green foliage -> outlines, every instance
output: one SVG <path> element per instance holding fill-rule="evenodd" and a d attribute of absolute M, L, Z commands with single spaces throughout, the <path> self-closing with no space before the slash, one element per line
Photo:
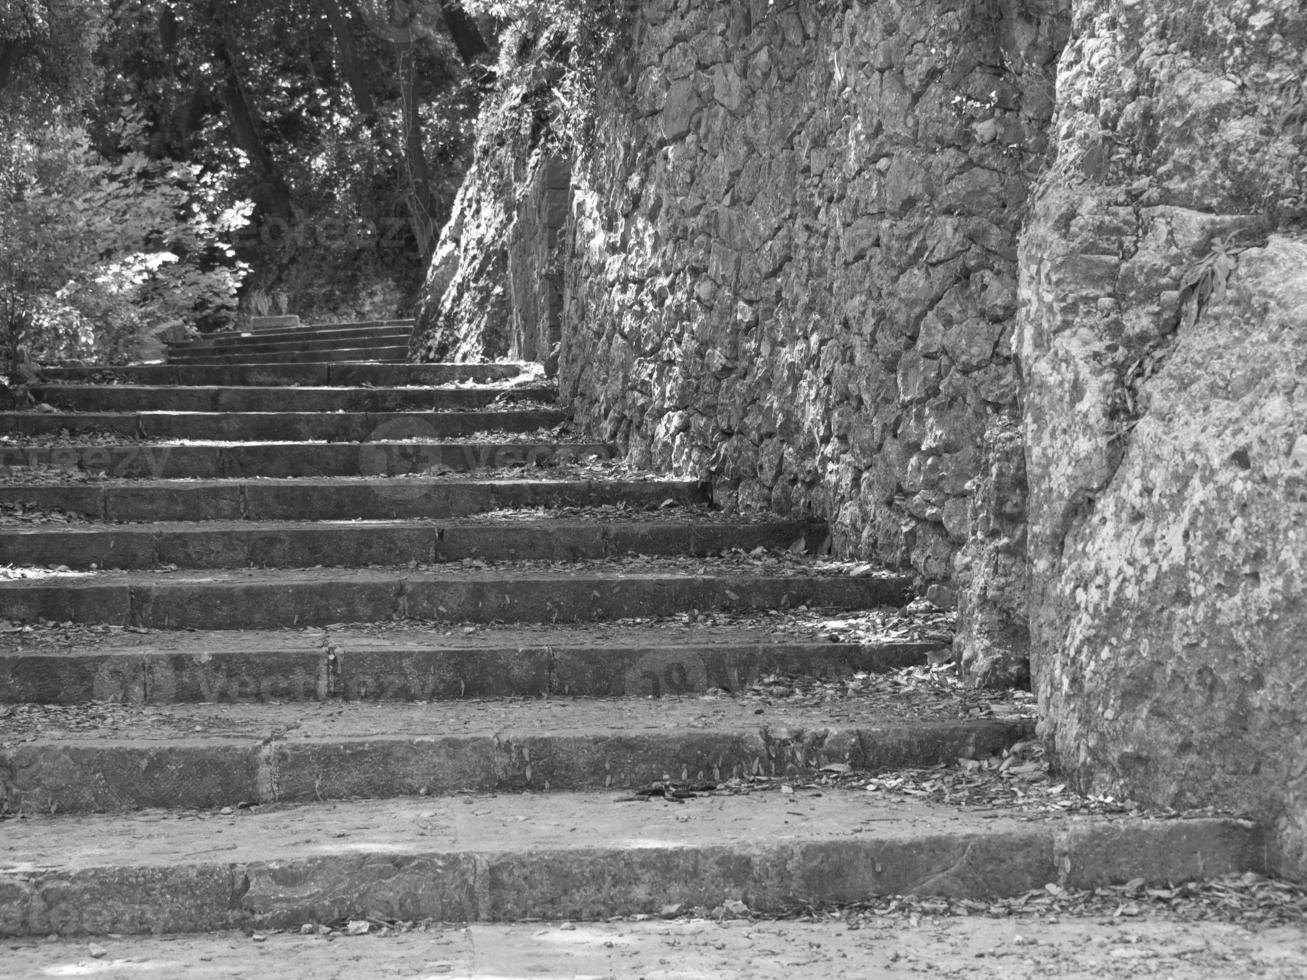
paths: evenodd
<path fill-rule="evenodd" d="M 237 242 L 238 255 L 251 266 L 242 304 L 248 312 L 295 312 L 307 317 L 396 315 L 416 290 L 467 163 L 478 93 L 446 27 L 441 5 L 433 0 L 284 0 L 270 5 L 234 0 L 120 0 L 99 55 L 106 72 L 105 104 L 131 106 L 142 113 L 151 137 L 150 155 L 186 159 L 217 177 L 233 198 L 255 201 L 252 222 Z"/>
<path fill-rule="evenodd" d="M 496 109 L 500 119 L 483 120 L 482 131 L 507 133 L 516 127 L 532 146 L 551 142 L 580 149 L 588 145 L 593 137 L 594 109 L 600 66 L 608 60 L 629 25 L 630 5 L 622 0 L 465 0 L 464 7 L 471 13 L 493 17 L 504 24 L 498 69 L 502 96 Z"/>
<path fill-rule="evenodd" d="M 224 240 L 246 220 L 248 205 L 215 209 L 212 188 L 193 166 L 155 161 L 132 149 L 111 160 L 91 149 L 85 130 L 58 123 L 36 130 L 10 127 L 0 147 L 0 315 L 9 370 L 26 361 L 89 358 L 117 364 L 137 353 L 147 333 L 170 327 L 185 330 L 203 318 L 233 314 L 237 288 L 244 271 Z"/>
<path fill-rule="evenodd" d="M 452 0 L 285 0 L 270 5 L 238 0 L 0 0 L 0 341 L 9 359 L 74 357 L 111 361 L 131 356 L 147 331 L 219 328 L 244 312 L 293 312 L 321 318 L 402 314 L 420 286 L 425 267 L 468 163 L 485 41 Z"/>
<path fill-rule="evenodd" d="M 108 7 L 106 0 L 0 0 L 0 112 L 11 119 L 20 115 L 35 119 L 48 119 L 77 107 L 90 92 L 98 78 L 94 55 L 106 22 Z"/>

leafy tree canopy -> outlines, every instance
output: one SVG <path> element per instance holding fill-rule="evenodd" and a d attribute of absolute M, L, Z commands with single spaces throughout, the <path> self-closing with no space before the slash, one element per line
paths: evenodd
<path fill-rule="evenodd" d="M 232 323 L 238 313 L 287 311 L 320 318 L 402 314 L 414 295 L 467 163 L 473 118 L 493 60 L 487 20 L 448 0 L 37 0 L 0 0 L 0 286 L 11 359 L 20 345 L 41 356 L 128 357 L 139 351 L 142 334 L 164 327 L 211 329 Z"/>

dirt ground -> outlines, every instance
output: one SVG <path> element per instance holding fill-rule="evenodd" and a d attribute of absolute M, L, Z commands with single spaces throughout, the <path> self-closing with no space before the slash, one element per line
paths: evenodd
<path fill-rule="evenodd" d="M 366 980 L 389 977 L 500 980 L 547 977 L 680 979 L 703 978 L 894 978 L 919 976 L 1005 980 L 1064 978 L 1092 980 L 1144 977 L 1202 980 L 1214 978 L 1301 978 L 1307 975 L 1307 927 L 1278 925 L 1257 931 L 1223 922 L 1183 922 L 1165 918 L 897 917 L 807 922 L 693 920 L 432 927 L 390 936 L 245 935 L 103 938 L 95 940 L 4 940 L 0 946 L 0 979 L 90 976 L 112 978 L 251 978 L 255 980 Z"/>

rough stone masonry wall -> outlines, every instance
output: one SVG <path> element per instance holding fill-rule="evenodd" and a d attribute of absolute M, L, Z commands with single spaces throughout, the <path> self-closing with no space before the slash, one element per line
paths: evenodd
<path fill-rule="evenodd" d="M 1307 9 L 1297 0 L 1076 0 L 1074 33 L 1060 67 L 1056 162 L 1042 181 L 1022 248 L 1020 339 L 1029 481 L 1032 659 L 1045 729 L 1064 768 L 1085 788 L 1119 793 L 1162 805 L 1225 805 L 1276 821 L 1278 857 L 1284 870 L 1307 875 L 1307 365 L 1307 186 Z"/>
<path fill-rule="evenodd" d="M 573 228 L 567 267 L 561 388 L 581 419 L 628 449 L 633 461 L 688 474 L 710 474 L 723 504 L 815 514 L 831 520 L 835 549 L 913 568 L 944 603 L 963 587 L 965 648 L 990 659 L 991 680 L 1014 674 L 1025 651 L 1023 497 L 1017 378 L 1010 340 L 1016 309 L 1016 244 L 1032 179 L 1044 162 L 1056 54 L 1065 36 L 1067 0 L 732 0 L 658 0 L 637 5 L 628 60 L 601 80 L 597 135 L 574 169 Z"/>

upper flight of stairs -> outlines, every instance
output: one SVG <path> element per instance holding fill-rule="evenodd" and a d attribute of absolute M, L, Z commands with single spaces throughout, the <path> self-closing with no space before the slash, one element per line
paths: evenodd
<path fill-rule="evenodd" d="M 767 912 L 909 892 L 981 898 L 1142 878 L 1156 882 L 1263 868 L 1260 828 L 1235 820 L 1007 814 L 885 798 L 855 789 L 783 790 L 831 772 L 956 765 L 957 758 L 985 759 L 1033 736 L 1033 720 L 1018 713 L 961 717 L 916 702 L 836 696 L 850 678 L 922 664 L 946 639 L 832 635 L 843 620 L 911 600 L 909 581 L 821 560 L 827 529 L 817 522 L 714 513 L 698 481 L 633 475 L 605 463 L 613 447 L 571 437 L 549 389 L 518 365 L 418 365 L 330 361 L 251 363 L 266 355 L 246 349 L 199 363 L 48 370 L 37 409 L 0 415 L 0 896 L 0 935 L 167 932 L 243 927 L 289 927 L 354 918 L 452 921 L 608 917 L 739 900 Z M 832 698 L 766 700 L 754 688 L 772 674 L 825 680 Z M 657 782 L 700 785 L 695 798 L 615 802 Z"/>
<path fill-rule="evenodd" d="M 382 320 L 306 325 L 283 325 L 285 321 L 298 320 L 294 317 L 272 318 L 273 326 L 212 334 L 193 341 L 170 344 L 167 350 L 167 362 L 178 364 L 252 364 L 368 361 L 379 362 L 404 362 L 407 356 L 409 339 L 414 325 L 413 320 Z"/>

